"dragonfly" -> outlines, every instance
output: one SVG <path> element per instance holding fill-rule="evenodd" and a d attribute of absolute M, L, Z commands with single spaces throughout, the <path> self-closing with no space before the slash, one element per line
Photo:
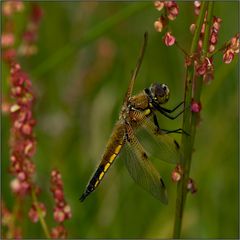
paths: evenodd
<path fill-rule="evenodd" d="M 81 202 L 98 187 L 107 172 L 120 153 L 125 147 L 126 157 L 124 157 L 126 167 L 129 173 L 135 182 L 154 197 L 166 205 L 168 202 L 166 187 L 162 178 L 159 172 L 153 164 L 151 160 L 151 153 L 147 152 L 143 145 L 141 143 L 137 133 L 140 129 L 144 129 L 149 136 L 153 137 L 157 145 L 158 158 L 161 160 L 173 163 L 177 163 L 180 158 L 181 150 L 179 145 L 175 139 L 169 136 L 170 133 L 185 133 L 181 128 L 174 130 L 168 130 L 160 128 L 156 114 L 157 112 L 170 119 L 175 119 L 182 114 L 184 110 L 182 110 L 175 116 L 171 115 L 184 103 L 182 102 L 174 108 L 170 109 L 164 108 L 162 105 L 168 102 L 170 95 L 169 87 L 163 83 L 153 83 L 149 88 L 145 88 L 143 91 L 136 95 L 132 96 L 133 86 L 141 66 L 147 44 L 148 34 L 145 32 L 143 43 L 137 63 L 130 80 L 120 113 L 119 118 L 114 127 L 103 154 L 99 165 L 88 183 L 84 192 L 80 198 Z"/>

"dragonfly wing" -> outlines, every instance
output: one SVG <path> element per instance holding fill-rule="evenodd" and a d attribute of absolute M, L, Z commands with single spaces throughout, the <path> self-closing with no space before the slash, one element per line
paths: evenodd
<path fill-rule="evenodd" d="M 130 141 L 127 141 L 126 146 L 126 150 L 127 152 L 125 160 L 125 164 L 130 174 L 134 180 L 139 185 L 153 196 L 162 202 L 162 203 L 166 204 L 168 203 L 166 189 L 163 181 L 159 173 L 152 163 L 149 159 L 149 157 L 147 153 L 139 142 L 137 138 L 133 134 Z"/>
<path fill-rule="evenodd" d="M 151 153 L 153 157 L 166 162 L 173 163 L 177 164 L 180 160 L 181 154 L 181 150 L 179 145 L 177 141 L 168 134 L 164 133 L 158 132 L 156 127 L 154 123 L 148 118 L 146 118 L 142 126 L 144 126 L 137 133 L 143 144 L 146 148 Z"/>

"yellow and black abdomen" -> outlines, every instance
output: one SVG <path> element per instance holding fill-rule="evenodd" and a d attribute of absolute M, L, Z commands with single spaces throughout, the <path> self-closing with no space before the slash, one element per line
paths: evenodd
<path fill-rule="evenodd" d="M 125 138 L 125 125 L 120 122 L 122 121 L 118 121 L 115 126 L 113 130 L 112 134 L 108 142 L 104 153 L 102 157 L 102 159 L 98 167 L 93 176 L 89 182 L 85 191 L 80 198 L 80 201 L 84 201 L 84 200 L 91 192 L 95 190 L 103 178 L 105 174 L 106 173 L 113 162 L 118 155 L 123 146 Z"/>

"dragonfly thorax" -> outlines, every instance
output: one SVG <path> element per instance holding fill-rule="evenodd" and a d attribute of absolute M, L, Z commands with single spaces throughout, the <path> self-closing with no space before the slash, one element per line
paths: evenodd
<path fill-rule="evenodd" d="M 151 102 L 158 105 L 166 103 L 169 99 L 170 95 L 170 91 L 167 85 L 165 84 L 153 83 L 149 88 L 145 89 L 146 94 L 148 95 L 151 100 Z"/>

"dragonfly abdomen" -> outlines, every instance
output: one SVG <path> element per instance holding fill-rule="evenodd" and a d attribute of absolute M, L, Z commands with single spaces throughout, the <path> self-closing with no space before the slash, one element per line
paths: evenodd
<path fill-rule="evenodd" d="M 93 176 L 89 182 L 85 191 L 82 196 L 81 195 L 80 201 L 84 201 L 84 200 L 91 192 L 95 190 L 100 183 L 104 176 L 107 171 L 120 152 L 124 143 L 125 131 L 125 127 L 121 124 L 116 124 L 116 125 L 111 136 L 109 140 L 101 161 L 98 167 Z"/>

